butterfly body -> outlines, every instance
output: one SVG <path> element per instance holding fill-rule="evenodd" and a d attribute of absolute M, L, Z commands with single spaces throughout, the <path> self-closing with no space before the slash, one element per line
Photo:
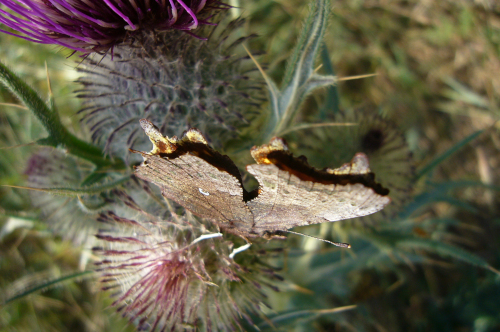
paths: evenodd
<path fill-rule="evenodd" d="M 336 169 L 318 170 L 308 165 L 304 158 L 295 158 L 289 151 L 283 139 L 275 138 L 269 144 L 254 148 L 250 151 L 257 163 L 247 166 L 247 171 L 255 177 L 259 183 L 259 188 L 251 193 L 244 189 L 240 172 L 230 158 L 212 149 L 198 130 L 190 128 L 181 139 L 164 137 L 152 123 L 146 120 L 141 120 L 141 125 L 153 143 L 153 149 L 150 153 L 140 152 L 144 158 L 144 162 L 136 168 L 135 173 L 139 178 L 154 183 L 160 187 L 163 196 L 173 200 L 197 216 L 208 219 L 219 226 L 222 230 L 247 238 L 263 237 L 267 238 L 278 237 L 280 233 L 293 227 L 352 218 L 366 215 L 379 211 L 390 202 L 387 189 L 374 182 L 374 175 L 369 170 L 367 157 L 359 152 L 350 163 Z"/>

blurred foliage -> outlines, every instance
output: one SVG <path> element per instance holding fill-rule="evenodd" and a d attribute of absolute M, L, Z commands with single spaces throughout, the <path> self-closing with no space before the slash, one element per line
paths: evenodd
<path fill-rule="evenodd" d="M 335 1 L 324 41 L 326 56 L 317 60 L 320 74 L 332 74 L 325 59 L 330 59 L 334 72 L 340 77 L 376 73 L 375 77 L 340 82 L 337 87 L 340 107 L 320 113 L 333 91 L 327 87 L 307 98 L 296 120 L 297 124 L 335 121 L 363 108 L 390 122 L 390 128 L 406 139 L 416 173 L 409 173 L 407 180 L 413 191 L 395 211 L 372 220 L 345 221 L 302 228 L 302 232 L 331 240 L 351 242 L 351 250 L 334 248 L 314 240 L 289 236 L 287 253 L 274 265 L 282 265 L 287 286 L 270 296 L 271 308 L 264 313 L 269 319 L 253 317 L 260 330 L 307 331 L 496 331 L 500 329 L 500 276 L 496 270 L 500 265 L 499 171 L 500 161 L 499 109 L 500 87 L 500 6 L 492 1 L 374 1 Z M 106 309 L 111 302 L 98 291 L 92 276 L 85 275 L 51 285 L 54 281 L 84 269 L 89 256 L 88 248 L 79 248 L 50 234 L 26 191 L 2 187 L 0 191 L 1 233 L 0 288 L 2 301 L 40 284 L 50 285 L 42 292 L 38 291 L 0 306 L 0 331 L 133 331 L 112 309 Z M 70 92 L 77 87 L 69 83 L 77 77 L 73 69 L 79 58 L 45 45 L 36 45 L 5 35 L 0 35 L 0 58 L 43 96 L 48 96 L 45 61 L 62 121 L 71 132 L 83 139 L 88 138 L 77 123 L 78 101 Z M 258 61 L 266 66 L 266 73 L 280 83 L 308 10 L 305 1 L 287 0 L 276 2 L 260 0 L 240 3 L 243 15 L 248 18 L 247 32 L 261 35 L 248 43 L 251 52 L 266 51 Z M 32 145 L 19 147 L 45 136 L 42 127 L 27 110 L 2 104 L 0 114 L 0 162 L 1 184 L 25 185 L 23 174 L 27 160 L 39 147 Z M 301 128 L 287 135 L 292 151 L 303 150 L 314 166 L 334 166 L 338 159 L 329 139 L 353 137 L 345 127 Z M 0 103 L 18 103 L 12 95 L 0 86 Z M 317 144 L 318 139 L 323 139 L 325 150 Z M 312 150 L 306 146 L 315 142 Z"/>

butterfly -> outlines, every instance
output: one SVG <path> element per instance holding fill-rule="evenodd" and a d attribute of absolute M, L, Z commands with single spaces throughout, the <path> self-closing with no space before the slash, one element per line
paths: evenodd
<path fill-rule="evenodd" d="M 338 168 L 319 170 L 310 166 L 304 157 L 294 157 L 289 151 L 286 142 L 281 138 L 274 138 L 267 144 L 252 148 L 250 152 L 257 164 L 247 165 L 246 169 L 259 183 L 259 187 L 251 192 L 245 190 L 240 172 L 231 159 L 211 148 L 200 131 L 191 127 L 180 139 L 164 137 L 153 123 L 145 119 L 140 119 L 141 126 L 153 144 L 153 149 L 149 152 L 132 151 L 142 154 L 144 161 L 135 170 L 135 174 L 141 179 L 156 184 L 161 190 L 163 196 L 176 202 L 199 217 L 207 219 L 219 226 L 221 230 L 247 239 L 261 237 L 268 239 L 275 237 L 282 237 L 282 233 L 293 227 L 341 220 L 364 216 L 380 211 L 390 202 L 389 191 L 374 181 L 375 175 L 370 171 L 367 155 L 358 152 L 350 162 Z"/>

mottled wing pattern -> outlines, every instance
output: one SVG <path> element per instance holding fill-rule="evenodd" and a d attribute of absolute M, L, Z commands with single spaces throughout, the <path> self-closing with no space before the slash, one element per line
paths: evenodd
<path fill-rule="evenodd" d="M 219 224 L 234 221 L 248 222 L 253 218 L 243 199 L 243 190 L 239 180 L 229 173 L 220 170 L 198 157 L 189 154 L 185 154 L 172 159 L 155 155 L 144 155 L 145 159 L 144 163 L 136 169 L 136 174 L 139 178 L 154 183 L 159 186 L 164 197 L 171 199 L 184 207 L 199 217 L 206 218 Z"/>
<path fill-rule="evenodd" d="M 391 201 L 387 195 L 388 191 L 374 182 L 374 176 L 369 169 L 368 157 L 358 152 L 351 162 L 335 169 L 318 170 L 308 165 L 304 158 L 295 158 L 288 151 L 286 143 L 278 138 L 271 141 L 270 145 L 265 145 L 252 149 L 252 155 L 258 164 L 248 165 L 247 170 L 260 182 L 259 195 L 247 203 L 254 216 L 253 231 L 259 235 L 265 232 L 282 231 L 297 226 L 342 220 L 368 215 L 377 212 Z"/>
<path fill-rule="evenodd" d="M 324 184 L 301 180 L 296 176 L 286 171 L 280 169 L 275 165 L 260 165 L 254 164 L 246 168 L 259 182 L 261 187 L 258 197 L 246 203 L 254 215 L 254 231 L 258 233 L 269 231 L 286 230 L 296 226 L 348 219 L 372 214 L 382 209 L 391 200 L 387 197 L 375 193 L 373 189 L 366 187 L 360 183 L 352 184 L 348 183 L 344 185 L 338 184 Z"/>
<path fill-rule="evenodd" d="M 351 162 L 336 169 L 318 170 L 308 165 L 304 157 L 295 157 L 289 152 L 285 140 L 276 137 L 268 144 L 252 148 L 251 153 L 257 164 L 247 166 L 247 170 L 257 179 L 260 185 L 257 192 L 248 192 L 243 188 L 241 176 L 236 166 L 229 157 L 221 154 L 209 147 L 203 135 L 196 129 L 189 129 L 181 139 L 164 137 L 149 120 L 141 119 L 141 125 L 154 145 L 150 153 L 140 152 L 144 158 L 144 162 L 136 168 L 135 174 L 142 179 L 154 183 L 159 186 L 164 197 L 171 199 L 198 216 L 212 221 L 226 231 L 245 237 L 262 236 L 268 238 L 280 236 L 279 232 L 298 226 L 359 217 L 377 212 L 390 202 L 387 190 L 375 182 L 366 155 L 358 153 Z"/>
<path fill-rule="evenodd" d="M 135 174 L 143 180 L 155 183 L 161 190 L 164 197 L 171 199 L 198 216 L 212 221 L 229 231 L 243 236 L 247 234 L 252 224 L 253 216 L 243 200 L 244 192 L 239 171 L 232 161 L 227 157 L 210 148 L 202 134 L 197 129 L 189 129 L 180 140 L 175 137 L 170 138 L 163 136 L 155 126 L 146 119 L 141 119 L 141 125 L 153 144 L 153 148 L 150 153 L 135 151 L 142 154 L 144 161 L 140 166 L 136 167 Z"/>

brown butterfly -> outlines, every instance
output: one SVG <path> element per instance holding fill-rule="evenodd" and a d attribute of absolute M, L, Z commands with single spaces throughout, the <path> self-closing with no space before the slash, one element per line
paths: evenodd
<path fill-rule="evenodd" d="M 279 237 L 292 227 L 346 219 L 368 215 L 379 211 L 390 202 L 389 191 L 374 181 L 374 174 L 370 172 L 367 155 L 361 153 L 356 154 L 350 163 L 335 169 L 318 170 L 308 165 L 304 157 L 295 158 L 289 151 L 285 141 L 280 138 L 273 138 L 269 144 L 251 148 L 251 154 L 257 163 L 246 167 L 247 171 L 255 177 L 259 183 L 259 188 L 249 193 L 244 189 L 240 172 L 232 160 L 211 148 L 202 134 L 196 129 L 189 129 L 181 139 L 164 137 L 150 121 L 143 119 L 139 122 L 153 144 L 152 152 L 140 152 L 144 158 L 144 162 L 134 170 L 139 178 L 156 184 L 161 190 L 164 197 L 171 199 L 198 216 L 212 221 L 224 231 L 248 238 L 262 237 L 266 238 Z"/>

